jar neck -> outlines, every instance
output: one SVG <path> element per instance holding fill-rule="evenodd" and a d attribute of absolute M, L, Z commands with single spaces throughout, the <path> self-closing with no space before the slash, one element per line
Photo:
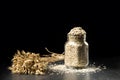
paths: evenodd
<path fill-rule="evenodd" d="M 72 35 L 68 35 L 68 40 L 70 41 L 81 42 L 85 42 L 86 40 L 85 34 L 84 36 Z"/>

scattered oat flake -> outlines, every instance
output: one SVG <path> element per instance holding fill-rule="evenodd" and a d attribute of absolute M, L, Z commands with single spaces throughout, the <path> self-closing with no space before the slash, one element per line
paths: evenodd
<path fill-rule="evenodd" d="M 89 66 L 86 68 L 80 69 L 66 68 L 66 66 L 62 64 L 60 65 L 50 65 L 49 68 L 51 70 L 54 72 L 68 73 L 85 73 L 94 72 L 98 72 L 102 70 L 102 69 L 106 69 L 104 68 L 99 67 L 101 66 L 97 67 L 94 66 L 92 67 L 93 66 L 89 67 Z"/>

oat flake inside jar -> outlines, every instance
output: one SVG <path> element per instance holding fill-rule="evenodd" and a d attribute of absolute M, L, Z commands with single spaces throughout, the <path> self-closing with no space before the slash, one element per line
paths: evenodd
<path fill-rule="evenodd" d="M 84 68 L 88 66 L 89 62 L 89 58 L 88 55 L 89 57 L 88 52 L 88 43 L 86 41 L 86 34 L 85 30 L 82 29 L 82 27 L 74 27 L 74 28 L 70 30 L 70 31 L 67 35 L 67 42 L 65 44 L 65 63 L 66 67 L 71 68 Z"/>

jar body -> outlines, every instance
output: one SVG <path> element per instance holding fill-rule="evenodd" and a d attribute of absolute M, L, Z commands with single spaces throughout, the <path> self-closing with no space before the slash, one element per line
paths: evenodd
<path fill-rule="evenodd" d="M 88 43 L 85 41 L 81 43 L 80 41 L 68 40 L 65 45 L 65 63 L 66 67 L 77 68 L 83 68 L 87 66 L 88 66 L 89 62 L 89 60 L 88 57 L 89 59 L 88 55 L 89 57 L 88 52 Z"/>

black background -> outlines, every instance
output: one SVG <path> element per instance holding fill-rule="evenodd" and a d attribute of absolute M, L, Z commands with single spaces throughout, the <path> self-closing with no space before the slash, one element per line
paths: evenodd
<path fill-rule="evenodd" d="M 41 6 L 40 4 L 35 6 L 30 5 L 28 6 L 23 7 L 22 5 L 17 6 L 17 4 L 14 6 L 7 6 L 9 7 L 3 6 L 1 17 L 0 38 L 0 60 L 1 66 L 8 66 L 11 64 L 11 60 L 13 56 L 17 50 L 23 50 L 37 53 L 46 54 L 45 47 L 46 47 L 51 51 L 55 52 L 60 53 L 64 52 L 64 43 L 66 42 L 67 38 L 67 34 L 70 30 L 71 29 L 76 26 L 80 26 L 87 31 L 87 41 L 89 44 L 89 51 L 90 59 L 100 59 L 109 57 L 120 56 L 119 51 L 119 43 L 120 45 L 119 38 L 119 17 L 120 19 L 119 12 L 119 7 L 115 2 L 115 4 L 111 2 L 112 3 L 105 2 L 107 3 L 99 3 L 99 2 L 95 4 L 94 3 L 90 4 L 88 3 L 80 4 L 80 3 L 72 5 L 72 4 L 65 3 L 64 6 L 60 4 L 61 5 L 55 4 L 53 5 L 49 3 Z M 68 4 L 69 6 L 65 5 Z"/>

